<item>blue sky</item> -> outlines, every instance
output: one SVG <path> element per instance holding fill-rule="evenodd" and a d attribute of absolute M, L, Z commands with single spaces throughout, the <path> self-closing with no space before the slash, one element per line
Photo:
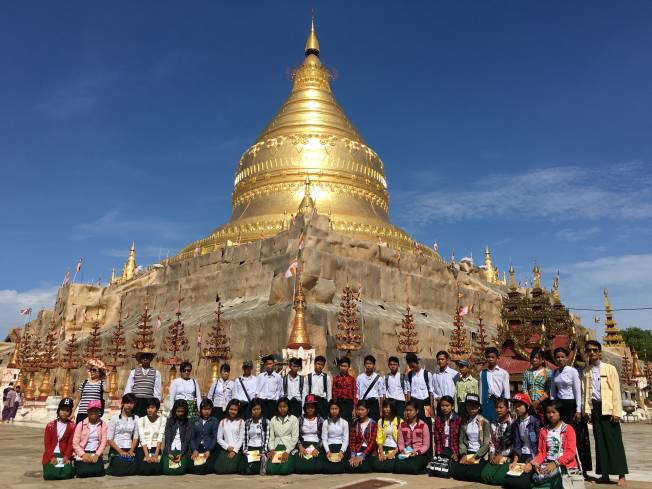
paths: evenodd
<path fill-rule="evenodd" d="M 228 220 L 234 170 L 240 155 L 255 139 L 289 93 L 288 70 L 300 63 L 313 7 L 323 62 L 338 72 L 333 89 L 347 114 L 386 164 L 392 220 L 428 245 L 438 239 L 442 255 L 481 257 L 487 243 L 502 270 L 512 261 L 522 279 L 536 261 L 543 268 L 545 285 L 560 268 L 562 300 L 574 307 L 601 307 L 603 286 L 609 287 L 614 307 L 652 307 L 652 175 L 652 89 L 650 2 L 461 1 L 439 2 L 228 2 L 3 2 L 0 20 L 0 162 L 4 179 L 0 196 L 0 333 L 21 320 L 16 311 L 24 306 L 52 305 L 55 288 L 81 255 L 84 259 L 81 280 L 108 279 L 113 265 L 119 269 L 135 239 L 139 264 L 153 263 Z M 652 311 L 616 313 L 620 326 L 652 327 Z M 592 325 L 593 313 L 585 313 L 586 323 Z"/>

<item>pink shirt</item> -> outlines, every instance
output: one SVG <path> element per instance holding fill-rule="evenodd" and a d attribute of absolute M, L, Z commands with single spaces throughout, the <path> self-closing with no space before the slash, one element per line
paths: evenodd
<path fill-rule="evenodd" d="M 88 442 L 90 428 L 90 424 L 87 417 L 86 419 L 76 425 L 73 440 L 73 447 L 76 457 L 81 457 L 86 453 L 85 448 Z M 98 456 L 102 455 L 107 443 L 107 436 L 108 424 L 100 420 L 97 424 L 97 431 L 99 439 L 99 443 L 95 453 Z"/>
<path fill-rule="evenodd" d="M 399 427 L 398 438 L 398 443 L 399 451 L 403 452 L 406 447 L 411 447 L 417 455 L 424 455 L 428 450 L 430 446 L 430 433 L 427 424 L 419 419 L 415 425 L 411 426 L 405 421 L 402 421 Z"/>

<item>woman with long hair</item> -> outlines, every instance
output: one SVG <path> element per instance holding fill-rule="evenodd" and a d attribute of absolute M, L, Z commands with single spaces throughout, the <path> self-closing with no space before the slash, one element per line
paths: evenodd
<path fill-rule="evenodd" d="M 530 463 L 538 453 L 541 424 L 532 406 L 532 402 L 526 393 L 517 393 L 511 401 L 515 411 L 516 417 L 512 426 L 512 462 L 504 480 L 504 487 L 511 489 L 526 489 L 530 485 L 532 467 Z M 521 472 L 519 476 L 515 474 Z"/>
<path fill-rule="evenodd" d="M 532 403 L 532 409 L 534 409 L 542 422 L 544 418 L 544 413 L 541 404 L 550 398 L 552 373 L 551 369 L 546 366 L 543 350 L 537 347 L 532 350 L 530 356 L 530 367 L 523 373 L 523 391 L 529 395 Z"/>
<path fill-rule="evenodd" d="M 42 457 L 43 473 L 44 480 L 61 480 L 73 478 L 73 468 L 72 464 L 73 450 L 73 437 L 75 429 L 75 425 L 71 420 L 73 405 L 73 400 L 70 398 L 65 398 L 60 401 L 56 414 L 56 419 L 49 422 L 46 426 L 44 434 L 44 452 Z"/>
<path fill-rule="evenodd" d="M 304 413 L 299 420 L 299 440 L 297 446 L 298 451 L 295 466 L 295 473 L 300 474 L 318 474 L 322 471 L 324 460 L 321 437 L 324 420 L 318 415 L 317 410 L 319 402 L 318 398 L 314 395 L 310 394 L 305 397 L 303 409 Z"/>
<path fill-rule="evenodd" d="M 427 424 L 418 418 L 419 404 L 416 400 L 411 399 L 406 402 L 404 413 L 404 419 L 399 426 L 398 437 L 398 450 L 397 459 L 394 466 L 394 473 L 409 474 L 421 474 L 426 472 L 425 469 L 428 461 L 427 454 L 430 449 L 430 431 Z"/>
<path fill-rule="evenodd" d="M 237 399 L 233 399 L 226 405 L 226 414 L 219 424 L 217 436 L 217 442 L 222 449 L 218 455 L 214 468 L 217 474 L 234 474 L 238 472 L 240 461 L 240 452 L 242 447 L 244 436 L 244 421 L 240 415 L 241 408 L 240 403 Z"/>
<path fill-rule="evenodd" d="M 164 417 L 159 415 L 160 401 L 156 398 L 150 398 L 146 400 L 146 415 L 137 419 L 138 431 L 140 442 L 140 448 L 137 452 L 138 475 L 148 476 L 151 475 L 160 475 L 162 471 L 161 454 L 165 431 L 166 421 Z"/>
<path fill-rule="evenodd" d="M 467 415 L 460 428 L 460 438 L 459 461 L 451 461 L 450 474 L 454 479 L 475 482 L 480 482 L 482 478 L 481 474 L 487 462 L 490 444 L 491 432 L 490 421 L 481 415 L 482 409 L 479 396 L 472 394 L 466 394 L 465 403 Z M 494 405 L 491 410 L 493 414 L 497 416 Z"/>
<path fill-rule="evenodd" d="M 394 467 L 398 450 L 398 430 L 402 420 L 397 414 L 397 405 L 393 400 L 385 399 L 382 404 L 381 418 L 378 423 L 376 444 L 378 449 L 377 456 L 373 458 L 372 466 L 375 472 L 390 473 L 394 471 Z"/>
<path fill-rule="evenodd" d="M 136 399 L 135 395 L 128 393 L 122 397 L 120 412 L 114 415 L 109 422 L 107 436 L 107 440 L 110 447 L 109 455 L 109 464 L 107 470 L 108 475 L 120 477 L 125 476 L 135 475 L 137 471 L 136 454 L 136 449 L 139 439 L 137 422 L 138 418 L 133 412 L 136 403 Z"/>
<path fill-rule="evenodd" d="M 262 465 L 263 455 L 266 451 L 266 443 L 268 431 L 268 420 L 263 417 L 263 402 L 257 398 L 252 400 L 249 406 L 251 417 L 245 421 L 244 428 L 244 439 L 240 467 L 239 471 L 241 475 L 264 475 L 265 469 Z"/>
<path fill-rule="evenodd" d="M 214 471 L 214 464 L 217 457 L 217 440 L 218 422 L 216 418 L 212 416 L 213 412 L 213 404 L 208 398 L 201 401 L 199 409 L 199 415 L 196 419 L 192 421 L 192 433 L 190 441 L 190 459 L 188 472 L 192 474 L 201 475 L 205 475 Z"/>
<path fill-rule="evenodd" d="M 345 472 L 347 463 L 346 458 L 349 442 L 349 424 L 341 415 L 341 409 L 339 401 L 332 399 L 329 403 L 329 415 L 323 424 L 322 431 L 322 438 L 323 448 L 325 452 L 325 461 L 323 465 L 323 473 L 328 474 L 340 474 Z"/>
<path fill-rule="evenodd" d="M 166 423 L 164 446 L 162 461 L 162 473 L 165 475 L 183 475 L 187 472 L 190 441 L 192 434 L 192 426 L 188 418 L 188 405 L 186 401 L 182 399 L 178 399 L 174 403 Z"/>
<path fill-rule="evenodd" d="M 294 452 L 299 439 L 299 425 L 297 417 L 289 413 L 290 400 L 286 397 L 281 397 L 277 402 L 276 412 L 278 413 L 270 420 L 269 424 L 267 444 L 268 451 L 267 470 L 267 475 L 288 475 L 294 473 L 295 457 Z"/>
<path fill-rule="evenodd" d="M 373 405 L 377 406 L 378 400 L 374 399 L 369 402 L 364 399 L 360 399 L 357 404 L 357 416 L 354 420 L 350 431 L 349 442 L 350 457 L 348 463 L 347 471 L 354 473 L 367 473 L 372 471 L 372 458 L 376 453 L 377 423 L 370 416 L 370 407 Z"/>
<path fill-rule="evenodd" d="M 512 451 L 512 427 L 513 419 L 509 410 L 509 401 L 504 398 L 499 398 L 494 400 L 497 419 L 491 422 L 491 432 L 488 464 L 486 464 L 481 473 L 481 479 L 483 483 L 491 485 L 502 485 L 509 468 L 511 460 L 510 456 Z"/>

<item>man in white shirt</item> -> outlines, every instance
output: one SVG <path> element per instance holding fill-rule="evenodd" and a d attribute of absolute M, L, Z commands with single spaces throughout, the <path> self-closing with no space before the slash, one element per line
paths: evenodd
<path fill-rule="evenodd" d="M 439 400 L 444 396 L 449 396 L 455 399 L 456 383 L 459 378 L 459 373 L 448 365 L 449 359 L 449 352 L 441 350 L 437 353 L 436 358 L 438 366 L 433 373 L 432 377 L 431 390 L 438 415 L 442 415 L 439 406 Z"/>
<path fill-rule="evenodd" d="M 315 357 L 314 366 L 314 373 L 309 373 L 306 377 L 304 384 L 304 400 L 307 395 L 314 395 L 317 400 L 317 409 L 318 415 L 324 419 L 328 418 L 328 403 L 332 398 L 332 380 L 331 376 L 323 371 L 326 364 L 326 357 L 319 355 Z"/>
<path fill-rule="evenodd" d="M 384 384 L 379 374 L 375 370 L 376 358 L 371 355 L 367 355 L 364 359 L 365 372 L 359 374 L 356 380 L 356 395 L 358 400 L 366 400 L 369 408 L 369 418 L 377 421 L 380 417 L 382 401 L 385 395 Z"/>
<path fill-rule="evenodd" d="M 385 398 L 393 401 L 396 407 L 396 413 L 399 419 L 402 419 L 405 406 L 406 397 L 405 394 L 405 377 L 403 373 L 399 372 L 400 364 L 398 357 L 392 355 L 388 360 L 389 373 L 385 375 Z"/>
<path fill-rule="evenodd" d="M 423 420 L 431 426 L 431 418 L 429 413 L 432 408 L 433 400 L 431 389 L 431 374 L 420 366 L 418 356 L 414 353 L 406 353 L 406 361 L 410 369 L 406 382 L 405 387 L 407 401 L 413 399 L 419 404 L 418 417 Z M 429 406 L 429 412 L 426 416 L 426 406 Z"/>
<path fill-rule="evenodd" d="M 147 400 L 153 397 L 162 400 L 162 389 L 161 376 L 160 372 L 150 367 L 151 363 L 155 356 L 154 352 L 148 349 L 136 352 L 135 357 L 140 366 L 130 371 L 125 388 L 124 394 L 133 393 L 137 399 L 134 410 L 134 414 L 140 417 L 147 415 Z"/>
<path fill-rule="evenodd" d="M 300 375 L 298 373 L 302 366 L 302 361 L 298 358 L 291 358 L 289 361 L 289 372 L 282 378 L 283 384 L 283 397 L 287 397 L 289 400 L 289 414 L 296 416 L 298 419 L 302 414 L 302 407 L 304 396 L 304 378 Z"/>
<path fill-rule="evenodd" d="M 273 355 L 267 355 L 261 359 L 264 364 L 264 371 L 257 376 L 257 388 L 256 386 L 257 397 L 263 402 L 263 417 L 270 419 L 276 414 L 276 406 L 278 399 L 282 396 L 283 390 L 283 384 L 281 376 L 275 370 L 276 363 Z"/>
<path fill-rule="evenodd" d="M 240 403 L 240 413 L 244 420 L 251 418 L 249 405 L 257 396 L 257 378 L 251 375 L 253 366 L 253 361 L 247 360 L 243 362 L 242 367 L 243 375 L 234 381 L 233 395 L 233 399 L 237 399 Z"/>
<path fill-rule="evenodd" d="M 479 395 L 483 408 L 482 415 L 491 422 L 497 419 L 493 399 L 500 397 L 511 399 L 509 373 L 505 370 L 498 366 L 499 350 L 494 347 L 489 347 L 485 349 L 485 358 L 488 366 L 480 372 Z"/>
<path fill-rule="evenodd" d="M 188 401 L 188 414 L 189 418 L 197 417 L 199 404 L 202 400 L 199 385 L 196 380 L 191 378 L 192 366 L 190 362 L 182 362 L 179 367 L 180 377 L 173 379 L 170 385 L 168 402 L 171 409 L 175 400 L 182 399 Z"/>

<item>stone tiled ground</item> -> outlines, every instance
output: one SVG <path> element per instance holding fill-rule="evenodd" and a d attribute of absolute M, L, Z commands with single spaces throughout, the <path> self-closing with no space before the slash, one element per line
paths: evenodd
<path fill-rule="evenodd" d="M 64 488 L 133 488 L 144 485 L 151 486 L 164 480 L 166 488 L 183 487 L 192 487 L 196 489 L 221 487 L 238 489 L 291 488 L 306 488 L 315 489 L 340 487 L 374 478 L 374 474 L 366 476 L 292 476 L 284 478 L 272 477 L 259 477 L 197 476 L 154 478 L 135 477 L 122 479 L 109 477 L 91 480 L 76 480 L 60 482 L 46 482 L 42 480 L 40 463 L 42 440 L 42 431 L 36 428 L 17 425 L 0 425 L 0 489 L 39 489 L 57 487 Z M 652 489 L 652 424 L 623 425 L 631 475 L 628 487 L 632 489 Z M 395 476 L 390 474 L 384 477 L 380 475 L 378 477 L 395 481 L 395 485 L 385 487 L 395 487 L 406 486 L 412 488 L 452 488 L 456 487 L 474 489 L 488 486 L 463 483 L 420 476 Z M 377 487 L 372 484 L 366 485 L 366 489 Z"/>

